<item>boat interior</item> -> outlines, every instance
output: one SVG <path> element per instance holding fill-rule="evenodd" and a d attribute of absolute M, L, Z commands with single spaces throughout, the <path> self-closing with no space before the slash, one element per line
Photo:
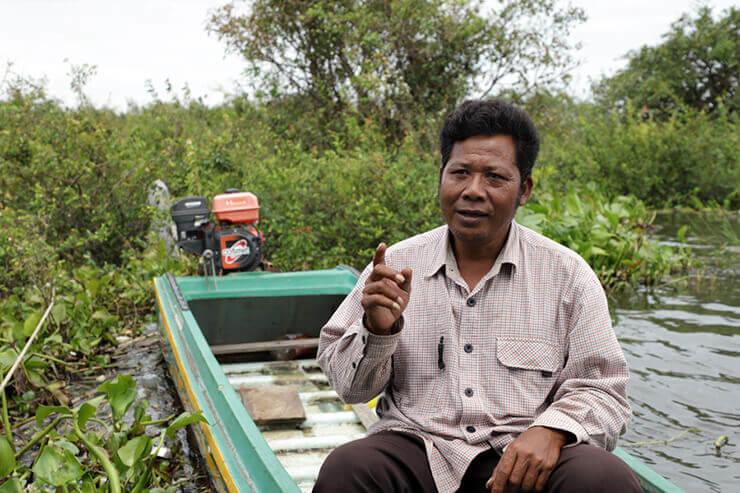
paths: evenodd
<path fill-rule="evenodd" d="M 323 461 L 334 448 L 346 442 L 365 436 L 367 427 L 378 417 L 366 404 L 351 406 L 344 404 L 333 390 L 315 360 L 320 330 L 344 299 L 343 295 L 258 296 L 194 299 L 187 301 L 190 309 L 225 374 L 273 452 L 302 491 L 311 491 Z"/>
<path fill-rule="evenodd" d="M 214 354 L 222 361 L 262 361 L 295 359 L 295 355 L 315 355 L 320 330 L 343 300 L 344 295 L 322 295 L 302 296 L 266 296 L 223 298 L 195 299 L 187 303 Z"/>

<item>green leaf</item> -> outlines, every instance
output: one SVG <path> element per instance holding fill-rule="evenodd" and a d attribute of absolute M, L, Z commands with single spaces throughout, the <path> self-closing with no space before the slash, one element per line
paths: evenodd
<path fill-rule="evenodd" d="M 43 304 L 45 300 L 43 299 L 39 293 L 35 292 L 28 294 L 26 298 L 26 303 L 30 305 L 36 305 Z"/>
<path fill-rule="evenodd" d="M 89 419 L 95 416 L 100 403 L 104 400 L 104 396 L 99 396 L 85 402 L 79 406 L 77 413 L 77 418 L 78 424 L 80 428 L 84 429 Z"/>
<path fill-rule="evenodd" d="M 0 485 L 0 493 L 23 493 L 22 483 L 17 478 L 13 478 Z"/>
<path fill-rule="evenodd" d="M 5 436 L 0 437 L 0 477 L 6 477 L 15 469 L 16 463 L 14 450 Z"/>
<path fill-rule="evenodd" d="M 92 320 L 94 320 L 102 322 L 108 322 L 115 319 L 115 317 L 105 310 L 97 310 L 91 315 Z"/>
<path fill-rule="evenodd" d="M 41 319 L 42 313 L 37 311 L 32 313 L 29 317 L 27 317 L 23 324 L 23 335 L 27 337 L 31 335 Z"/>
<path fill-rule="evenodd" d="M 44 339 L 44 344 L 49 346 L 56 345 L 61 345 L 63 342 L 61 335 L 57 333 L 54 333 Z"/>
<path fill-rule="evenodd" d="M 36 394 L 33 390 L 28 390 L 21 395 L 21 400 L 28 402 L 34 401 L 36 398 Z"/>
<path fill-rule="evenodd" d="M 79 454 L 79 448 L 73 443 L 63 439 L 61 439 L 54 442 L 54 445 L 59 447 L 70 452 L 75 456 Z"/>
<path fill-rule="evenodd" d="M 111 406 L 113 413 L 114 420 L 120 420 L 134 401 L 136 397 L 135 382 L 131 376 L 127 375 L 120 375 L 113 380 L 107 381 L 98 387 L 98 392 L 105 393 L 107 399 Z"/>
<path fill-rule="evenodd" d="M 67 450 L 58 450 L 50 446 L 45 446 L 32 468 L 32 470 L 35 476 L 52 485 L 59 487 L 78 480 L 84 472 L 81 465 L 76 457 Z"/>
<path fill-rule="evenodd" d="M 566 197 L 566 208 L 569 214 L 574 215 L 580 215 L 582 212 L 581 202 L 579 199 L 577 194 L 573 191 L 568 193 Z"/>
<path fill-rule="evenodd" d="M 0 352 L 0 370 L 4 378 L 5 372 L 11 368 L 15 361 L 18 355 L 17 350 L 10 348 L 6 348 Z"/>
<path fill-rule="evenodd" d="M 149 453 L 151 446 L 151 439 L 145 435 L 141 435 L 130 440 L 117 451 L 118 456 L 122 463 L 128 467 L 132 467 L 141 457 Z"/>
<path fill-rule="evenodd" d="M 81 487 L 81 493 L 95 493 L 96 489 L 94 483 L 91 479 L 85 479 L 82 484 Z"/>
<path fill-rule="evenodd" d="M 142 400 L 135 406 L 134 413 L 134 424 L 139 424 L 146 415 L 145 412 L 148 406 L 148 400 Z"/>
<path fill-rule="evenodd" d="M 595 246 L 591 246 L 590 249 L 590 255 L 597 256 L 604 256 L 609 255 L 607 251 L 599 247 Z"/>
<path fill-rule="evenodd" d="M 49 367 L 49 364 L 43 359 L 36 356 L 32 356 L 27 358 L 26 358 L 23 364 L 28 369 L 45 369 Z"/>
<path fill-rule="evenodd" d="M 39 427 L 42 425 L 46 417 L 52 414 L 57 413 L 63 415 L 72 415 L 72 410 L 65 406 L 53 406 L 39 405 L 36 411 L 36 421 Z"/>
<path fill-rule="evenodd" d="M 26 376 L 29 382 L 35 386 L 43 388 L 47 386 L 47 383 L 44 378 L 44 372 L 34 369 L 26 369 Z"/>
<path fill-rule="evenodd" d="M 67 319 L 67 315 L 66 304 L 59 302 L 52 308 L 51 314 L 54 320 L 59 324 L 64 323 Z"/>
<path fill-rule="evenodd" d="M 108 450 L 116 451 L 127 441 L 128 437 L 128 431 L 121 431 L 119 432 L 114 432 L 110 433 L 107 439 L 105 446 Z"/>
<path fill-rule="evenodd" d="M 206 419 L 199 410 L 198 412 L 194 413 L 184 412 L 180 415 L 167 427 L 166 431 L 167 437 L 174 438 L 176 431 L 186 426 L 193 424 L 202 422 L 204 423 L 208 423 Z"/>
<path fill-rule="evenodd" d="M 678 230 L 676 235 L 679 241 L 679 242 L 684 243 L 686 242 L 686 237 L 688 230 L 688 225 L 684 224 Z"/>
<path fill-rule="evenodd" d="M 79 340 L 78 343 L 81 351 L 87 354 L 91 352 L 93 348 L 94 348 L 100 343 L 101 339 L 98 337 L 94 338 L 84 337 Z"/>

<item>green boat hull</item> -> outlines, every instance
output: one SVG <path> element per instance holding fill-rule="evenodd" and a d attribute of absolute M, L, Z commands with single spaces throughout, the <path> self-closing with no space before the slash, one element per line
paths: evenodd
<path fill-rule="evenodd" d="M 290 333 L 300 333 L 308 337 L 317 337 L 319 329 L 353 287 L 357 278 L 355 270 L 340 268 L 328 270 L 286 273 L 243 273 L 220 278 L 160 276 L 154 282 L 164 353 L 172 377 L 184 406 L 188 411 L 201 411 L 208 423 L 202 423 L 193 429 L 196 443 L 204 459 L 215 489 L 220 492 L 300 492 L 298 485 L 277 457 L 250 416 L 212 351 L 211 346 L 276 339 Z M 675 493 L 683 491 L 622 449 L 618 448 L 613 452 L 636 473 L 646 493 Z M 263 358 L 265 354 L 251 354 L 252 358 Z"/>

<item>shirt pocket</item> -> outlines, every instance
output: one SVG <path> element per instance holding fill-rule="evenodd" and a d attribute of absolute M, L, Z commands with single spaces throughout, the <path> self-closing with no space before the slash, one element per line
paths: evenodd
<path fill-rule="evenodd" d="M 508 338 L 498 337 L 496 345 L 496 357 L 499 364 L 499 378 L 495 378 L 497 401 L 503 408 L 498 411 L 504 416 L 533 417 L 541 411 L 554 391 L 558 376 L 562 368 L 562 355 L 558 346 L 549 341 L 531 338 Z"/>

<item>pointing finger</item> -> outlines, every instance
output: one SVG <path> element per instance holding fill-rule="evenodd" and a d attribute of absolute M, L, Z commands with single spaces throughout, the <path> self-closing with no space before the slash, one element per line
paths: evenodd
<path fill-rule="evenodd" d="M 374 255 L 373 260 L 373 265 L 375 266 L 381 264 L 385 264 L 385 252 L 387 247 L 385 243 L 381 242 L 378 246 Z"/>

